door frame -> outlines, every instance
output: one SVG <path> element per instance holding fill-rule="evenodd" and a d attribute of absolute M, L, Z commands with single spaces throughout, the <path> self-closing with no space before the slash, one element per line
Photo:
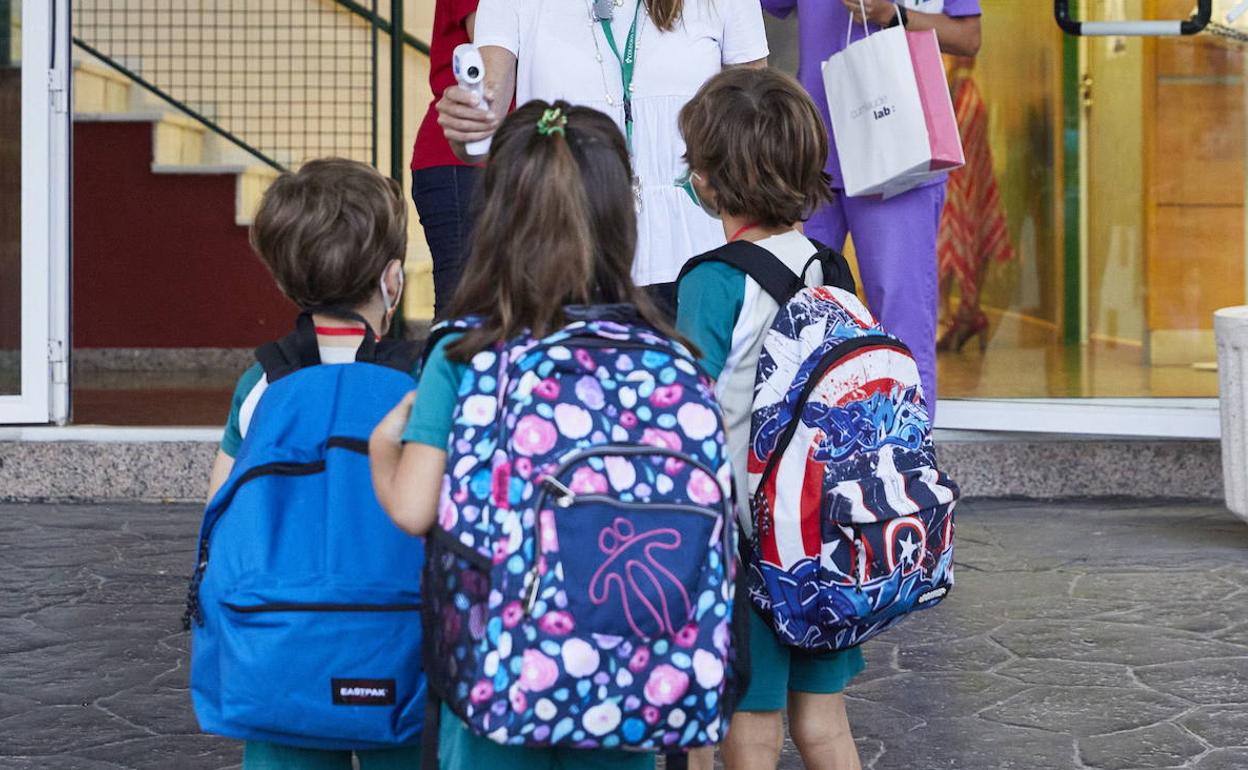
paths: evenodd
<path fill-rule="evenodd" d="M 20 393 L 0 396 L 0 423 L 64 423 L 69 413 L 68 351 L 69 347 L 70 157 L 70 59 L 69 0 L 22 1 L 21 150 L 21 306 Z"/>

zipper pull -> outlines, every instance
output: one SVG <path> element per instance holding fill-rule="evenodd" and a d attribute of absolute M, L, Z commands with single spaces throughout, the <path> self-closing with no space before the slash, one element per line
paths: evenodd
<path fill-rule="evenodd" d="M 530 574 L 530 579 L 524 604 L 526 617 L 531 617 L 539 596 L 539 591 L 540 577 L 536 568 Z"/>
<path fill-rule="evenodd" d="M 569 508 L 575 501 L 575 493 L 569 488 L 550 475 L 543 477 L 542 484 L 557 495 L 556 504 L 561 508 Z"/>

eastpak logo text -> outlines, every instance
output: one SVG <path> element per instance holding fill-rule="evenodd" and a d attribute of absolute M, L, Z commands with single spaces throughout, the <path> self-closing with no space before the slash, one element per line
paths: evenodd
<path fill-rule="evenodd" d="M 379 706 L 392 705 L 396 703 L 395 690 L 395 679 L 341 679 L 335 678 L 331 679 L 332 701 L 335 705 L 358 705 Z"/>

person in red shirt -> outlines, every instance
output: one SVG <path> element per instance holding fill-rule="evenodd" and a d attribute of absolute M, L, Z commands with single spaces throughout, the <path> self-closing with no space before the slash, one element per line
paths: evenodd
<path fill-rule="evenodd" d="M 412 162 L 412 195 L 432 255 L 435 298 L 435 317 L 441 318 L 457 287 L 472 221 L 471 203 L 479 169 L 458 159 L 448 143 L 438 122 L 438 114 L 434 106 L 447 88 L 456 84 L 452 68 L 452 54 L 457 45 L 472 41 L 478 0 L 437 0 L 430 49 L 430 83 L 434 97 L 416 136 Z"/>

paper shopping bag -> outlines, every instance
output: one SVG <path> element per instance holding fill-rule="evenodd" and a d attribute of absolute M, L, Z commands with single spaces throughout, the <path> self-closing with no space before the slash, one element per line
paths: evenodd
<path fill-rule="evenodd" d="M 935 32 L 929 31 L 907 32 L 906 36 L 922 106 L 930 151 L 928 168 L 915 170 L 898 177 L 886 185 L 880 194 L 887 198 L 941 177 L 965 163 L 964 155 L 947 79 Z"/>
<path fill-rule="evenodd" d="M 823 63 L 823 76 L 832 130 L 840 158 L 841 173 L 846 193 L 851 196 L 878 195 L 894 191 L 897 185 L 910 174 L 930 171 L 931 153 L 927 126 L 906 32 L 900 26 L 877 32 L 849 45 Z"/>

